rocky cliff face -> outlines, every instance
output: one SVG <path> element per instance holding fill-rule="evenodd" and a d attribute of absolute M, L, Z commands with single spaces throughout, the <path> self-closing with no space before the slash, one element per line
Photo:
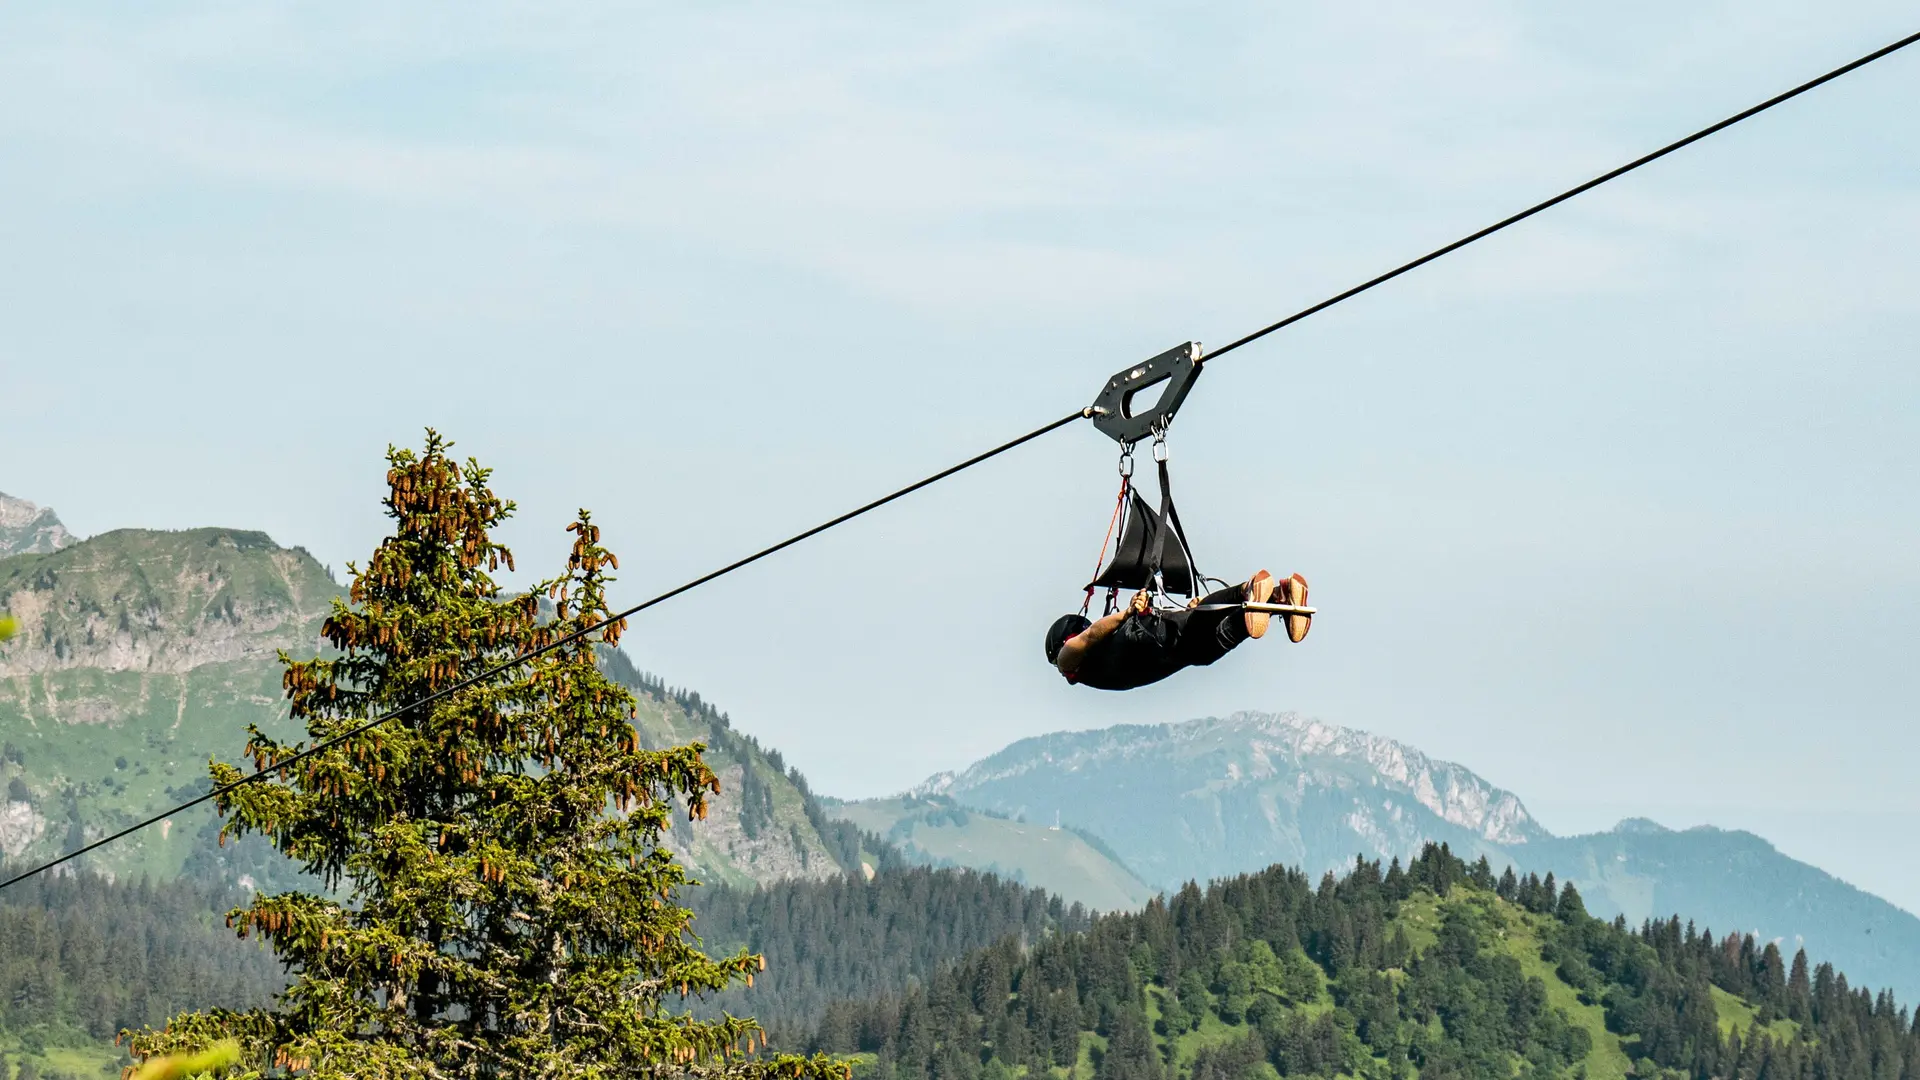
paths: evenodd
<path fill-rule="evenodd" d="M 80 671 L 182 675 L 212 664 L 273 659 L 278 649 L 311 656 L 320 647 L 319 626 L 340 589 L 305 551 L 281 548 L 263 533 L 224 529 L 197 529 L 177 533 L 120 529 L 50 554 L 22 556 L 0 561 L 0 603 L 19 623 L 19 637 L 0 653 L 0 679 Z M 65 716 L 61 719 L 102 722 L 113 719 L 111 712 Z"/>
<path fill-rule="evenodd" d="M 0 493 L 0 559 L 16 554 L 51 553 L 74 542 L 51 508 L 40 507 L 31 502 Z"/>
<path fill-rule="evenodd" d="M 0 806 L 0 853 L 11 859 L 24 853 L 45 831 L 46 821 L 27 800 L 15 800 L 10 798 Z"/>

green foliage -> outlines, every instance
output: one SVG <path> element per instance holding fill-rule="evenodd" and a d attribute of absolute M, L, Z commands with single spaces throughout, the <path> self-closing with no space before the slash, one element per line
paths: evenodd
<path fill-rule="evenodd" d="M 217 1042 L 207 1049 L 196 1052 L 151 1057 L 131 1072 L 126 1080 L 186 1080 L 206 1074 L 224 1072 L 240 1062 L 240 1049 L 237 1041 L 229 1039 Z"/>
<path fill-rule="evenodd" d="M 339 895 L 295 891 L 258 896 L 228 917 L 241 936 L 261 936 L 289 966 L 292 984 L 270 1008 L 192 1012 L 132 1037 L 137 1055 L 199 1050 L 218 1038 L 238 1038 L 253 1070 L 298 1070 L 322 1077 L 506 1076 L 597 1077 L 645 1071 L 734 1076 L 842 1077 L 844 1068 L 822 1059 L 748 1057 L 760 1031 L 751 1019 L 697 1019 L 669 1008 L 668 998 L 715 993 L 760 971 L 762 959 L 744 952 L 714 961 L 688 936 L 690 913 L 677 902 L 687 875 L 660 842 L 676 808 L 698 819 L 720 784 L 696 745 L 644 750 L 631 723 L 636 699 L 600 671 L 595 647 L 617 645 L 619 622 L 458 693 L 455 684 L 605 618 L 612 557 L 584 510 L 569 528 L 575 539 L 565 572 L 537 588 L 553 603 L 553 618 L 542 620 L 535 595 L 505 598 L 490 576 L 512 558 L 489 534 L 513 509 L 488 488 L 488 470 L 449 459 L 445 442 L 430 431 L 424 451 L 390 450 L 386 506 L 395 528 L 363 568 L 351 566 L 350 602 L 336 600 L 322 631 L 338 655 L 303 662 L 281 655 L 293 719 L 305 725 L 310 744 L 352 733 L 368 716 L 446 695 L 217 801 L 229 835 L 260 835 Z M 302 748 L 252 727 L 246 750 L 257 768 L 287 760 Z M 215 761 L 210 779 L 225 786 L 245 774 Z"/>
<path fill-rule="evenodd" d="M 810 1043 L 818 1049 L 875 1054 L 874 1074 L 884 1080 L 968 1080 L 1002 1075 L 1246 1080 L 1335 1075 L 1406 1080 L 1641 1076 L 1805 1080 L 1892 1080 L 1920 1075 L 1920 1038 L 1889 992 L 1853 991 L 1825 964 L 1807 978 L 1781 977 L 1779 954 L 1749 937 L 1712 938 L 1670 920 L 1640 927 L 1594 919 L 1551 878 L 1496 878 L 1484 863 L 1468 866 L 1437 845 L 1404 868 L 1360 862 L 1344 880 L 1327 875 L 1316 887 L 1296 871 L 1279 868 L 1184 890 L 1140 913 L 1103 916 L 1085 933 L 1053 937 L 1025 950 L 1010 941 L 991 947 L 906 994 L 834 1006 Z M 1797 1009 L 1814 1019 L 1806 1026 L 1765 1018 Z M 1578 989 L 1558 972 L 1576 973 Z"/>
<path fill-rule="evenodd" d="M 41 1072 L 49 1069 L 49 1050 L 88 1048 L 97 1058 L 116 1058 L 109 1042 L 120 1029 L 160 1023 L 182 1009 L 211 1005 L 240 1009 L 264 1004 L 287 983 L 280 966 L 268 951 L 237 939 L 219 923 L 218 914 L 244 897 L 236 890 L 191 882 L 111 881 L 91 875 L 48 875 L 28 879 L 0 893 L 0 1035 L 18 1040 L 14 1050 Z M 19 867 L 0 867 L 1 878 Z"/>
<path fill-rule="evenodd" d="M 894 857 L 882 859 L 873 880 L 848 875 L 824 881 L 790 881 L 754 888 L 700 888 L 687 894 L 696 916 L 694 928 L 709 947 L 749 950 L 767 957 L 768 969 L 752 988 L 736 987 L 710 1000 L 703 1008 L 751 1013 L 784 1043 L 822 1026 L 846 1023 L 851 1013 L 829 1009 L 836 999 L 901 993 L 965 955 L 1009 936 L 1035 943 L 1057 933 L 1084 930 L 1091 923 L 1087 911 L 1053 896 L 975 872 L 912 867 Z"/>
<path fill-rule="evenodd" d="M 0 779 L 19 808 L 8 846 L 21 861 L 50 858 L 85 838 L 137 822 L 206 791 L 204 761 L 232 755 L 235 733 L 251 722 L 283 741 L 303 736 L 280 704 L 283 672 L 275 651 L 309 657 L 322 647 L 320 629 L 341 589 L 304 550 L 274 546 L 264 534 L 226 529 L 197 529 L 179 532 L 120 529 L 49 554 L 0 559 L 0 610 L 16 597 L 31 614 L 16 641 L 0 646 L 0 656 L 11 673 L 0 699 L 0 729 L 8 733 Z M 703 881 L 739 883 L 857 870 L 862 860 L 858 829 L 828 819 L 776 751 L 762 748 L 697 693 L 675 689 L 637 670 L 624 652 L 600 646 L 603 671 L 636 693 L 643 746 L 658 749 L 702 741 L 709 766 L 726 780 L 724 793 L 709 801 L 714 813 L 697 830 L 677 820 L 669 845 Z M 85 857 L 83 865 L 120 876 L 184 874 L 275 891 L 318 886 L 258 836 L 218 846 L 219 817 L 205 805 Z M 746 786 L 763 792 L 755 839 L 739 830 Z"/>

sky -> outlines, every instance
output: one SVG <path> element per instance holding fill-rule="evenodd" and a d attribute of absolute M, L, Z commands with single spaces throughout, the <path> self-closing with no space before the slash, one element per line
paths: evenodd
<path fill-rule="evenodd" d="M 1087 403 L 1111 372 L 1188 340 L 1219 344 L 1916 29 L 1910 5 L 1887 2 L 1550 5 L 1495 2 L 1159 5 L 1026 0 L 1006 4 L 370 5 L 13 6 L 0 14 L 0 490 L 54 507 L 75 533 L 216 525 L 262 529 L 342 570 L 379 540 L 382 452 L 435 426 L 494 469 L 525 581 L 559 566 L 575 508 L 591 507 L 623 564 L 616 600 L 639 600 Z M 1919 49 L 1887 60 L 1210 366 L 1171 431 L 1172 467 L 1202 567 L 1218 575 L 1302 571 L 1322 612 L 1307 643 L 1253 642 L 1216 666 L 1121 696 L 1067 687 L 1041 658 L 1043 628 L 1079 601 L 1113 497 L 1115 446 L 1078 424 L 644 615 L 626 639 L 639 665 L 705 695 L 834 796 L 886 794 L 1040 732 L 1286 709 L 1401 739 L 1512 790 L 1556 833 L 1604 830 L 1625 816 L 1743 829 L 1917 912 L 1920 608 L 1920 364 Z"/>

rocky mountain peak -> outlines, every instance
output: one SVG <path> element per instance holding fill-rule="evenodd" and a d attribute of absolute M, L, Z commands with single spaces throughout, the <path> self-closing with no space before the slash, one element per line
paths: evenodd
<path fill-rule="evenodd" d="M 1489 841 L 1509 846 L 1547 835 L 1515 795 L 1492 785 L 1462 765 L 1434 759 L 1399 741 L 1289 713 L 1275 714 L 1241 712 L 1222 720 L 1200 720 L 1177 726 L 1195 729 L 1196 736 L 1212 728 L 1236 735 L 1244 732 L 1257 761 L 1271 771 L 1275 758 L 1296 769 L 1344 762 L 1370 770 L 1379 786 L 1402 789 L 1445 821 L 1475 833 Z"/>
<path fill-rule="evenodd" d="M 51 508 L 39 506 L 29 501 L 0 493 L 0 558 L 21 554 L 54 552 L 72 543 L 73 539 Z"/>
<path fill-rule="evenodd" d="M 931 776 L 926 780 L 910 789 L 907 794 L 920 798 L 945 795 L 952 789 L 956 781 L 956 774 L 951 771 L 942 771 Z"/>
<path fill-rule="evenodd" d="M 967 794 L 1028 777 L 1110 768 L 1126 763 L 1156 763 L 1180 774 L 1185 784 L 1218 792 L 1283 783 L 1406 796 L 1444 821 L 1490 843 L 1513 846 L 1548 836 L 1516 795 L 1492 785 L 1462 765 L 1434 759 L 1398 741 L 1295 714 L 1242 711 L 1224 718 L 1210 717 L 1162 726 L 1123 725 L 1091 732 L 1063 733 L 1023 740 L 957 774 L 940 773 L 912 789 L 911 795 L 952 794 L 967 799 Z"/>

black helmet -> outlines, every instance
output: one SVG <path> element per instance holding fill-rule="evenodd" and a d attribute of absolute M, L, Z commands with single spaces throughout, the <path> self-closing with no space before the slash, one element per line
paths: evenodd
<path fill-rule="evenodd" d="M 1088 628 L 1092 624 L 1085 616 L 1077 614 L 1069 614 L 1061 617 L 1052 624 L 1046 634 L 1045 645 L 1046 657 L 1049 663 L 1055 663 L 1066 641 Z"/>

